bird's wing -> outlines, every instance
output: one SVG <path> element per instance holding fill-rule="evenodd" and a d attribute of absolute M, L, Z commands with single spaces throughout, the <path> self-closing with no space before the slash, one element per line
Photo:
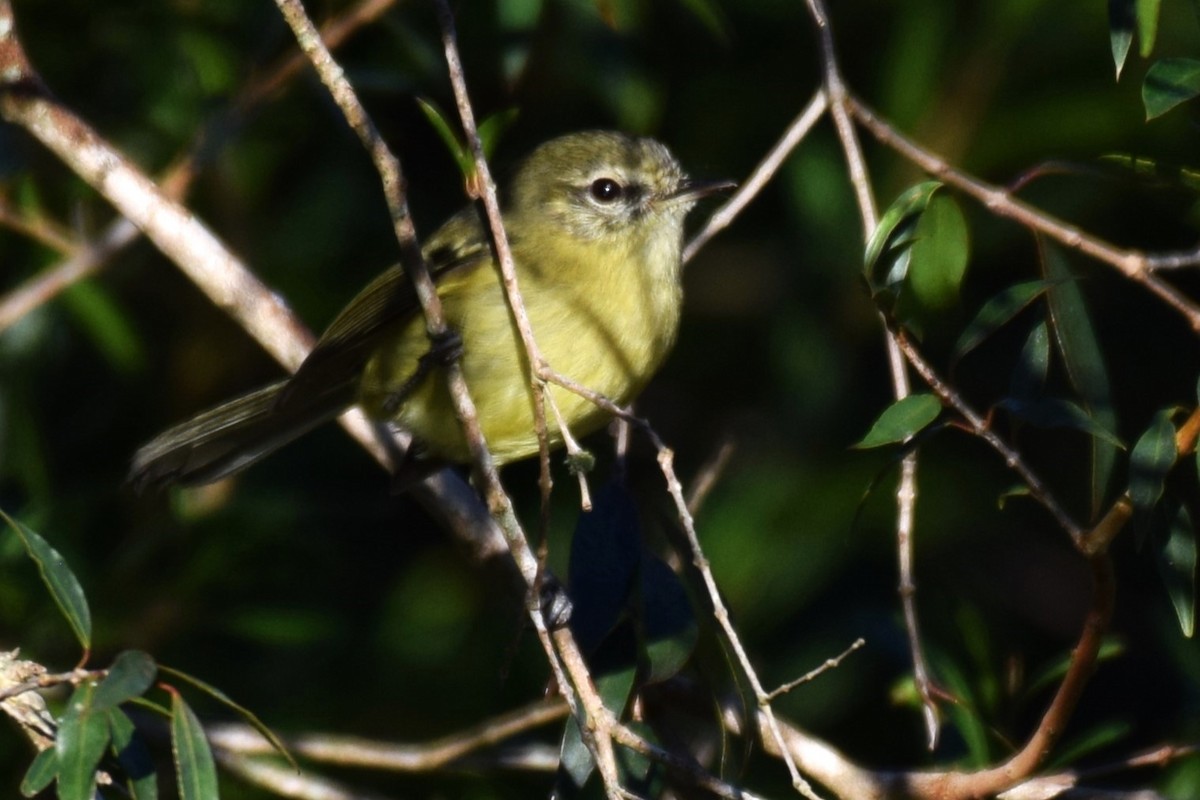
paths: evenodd
<path fill-rule="evenodd" d="M 293 376 L 286 383 L 276 401 L 281 408 L 306 396 L 355 381 L 383 336 L 421 310 L 410 280 L 399 266 L 393 266 L 381 274 L 359 293 L 333 321 Z M 449 274 L 490 262 L 491 250 L 490 241 L 475 209 L 469 206 L 447 221 L 428 241 L 423 251 L 436 284 Z"/>

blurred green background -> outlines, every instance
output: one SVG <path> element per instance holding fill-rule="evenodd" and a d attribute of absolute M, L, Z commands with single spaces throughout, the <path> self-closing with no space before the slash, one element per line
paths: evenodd
<path fill-rule="evenodd" d="M 390 496 L 385 475 L 337 427 L 324 428 L 238 478 L 225 495 L 136 494 L 122 481 L 133 449 L 171 422 L 280 375 L 280 369 L 149 244 L 138 242 L 90 279 L 0 333 L 0 504 L 48 537 L 80 575 L 97 621 L 96 665 L 132 646 L 216 684 L 280 731 L 326 730 L 407 742 L 441 736 L 542 695 L 548 673 L 508 570 L 471 564 L 409 498 Z M 863 636 L 868 645 L 835 671 L 779 701 L 779 710 L 869 766 L 898 768 L 998 758 L 1030 729 L 1048 696 L 1032 680 L 1070 650 L 1088 597 L 1088 570 L 1045 514 L 1020 499 L 996 506 L 1015 479 L 981 443 L 945 434 L 923 450 L 917 523 L 918 604 L 936 674 L 990 732 L 981 743 L 952 725 L 932 756 L 904 687 L 910 665 L 899 613 L 890 478 L 854 513 L 890 454 L 849 450 L 891 398 L 879 322 L 861 281 L 862 229 L 830 123 L 825 119 L 756 202 L 688 267 L 685 320 L 677 349 L 638 407 L 676 451 L 685 481 L 729 438 L 736 455 L 696 520 L 715 573 L 768 686 L 796 677 Z M 160 173 L 209 125 L 189 206 L 318 332 L 359 288 L 395 258 L 396 247 L 375 172 L 309 71 L 243 117 L 229 112 L 239 88 L 292 49 L 292 39 L 270 2 L 16 0 L 19 34 L 49 88 L 145 170 Z M 1173 184 L 1099 172 L 1100 155 L 1132 152 L 1170 165 L 1197 166 L 1197 106 L 1145 123 L 1138 89 L 1148 62 L 1133 57 L 1115 84 L 1104 3 L 844 0 L 831 13 L 850 87 L 906 133 L 986 180 L 1004 184 L 1048 160 L 1074 167 L 1036 179 L 1020 196 L 1117 244 L 1162 251 L 1196 244 L 1196 195 Z M 819 73 L 812 25 L 799 2 L 507 0 L 458 4 L 460 43 L 477 114 L 520 110 L 493 160 L 496 173 L 549 136 L 588 127 L 620 128 L 661 138 L 695 176 L 744 178 L 811 96 Z M 1067 743 L 1091 742 L 1084 765 L 1200 734 L 1200 650 L 1180 633 L 1151 558 L 1127 536 L 1117 542 L 1119 598 L 1113 634 L 1122 653 L 1100 669 L 1067 733 Z M 452 109 L 432 5 L 403 1 L 337 54 L 406 170 L 419 232 L 428 233 L 465 201 L 455 164 L 415 104 L 417 95 Z M 1183 320 L 1105 267 L 1074 257 L 1112 377 L 1120 436 L 1132 442 L 1159 407 L 1194 403 L 1200 348 Z M 0 195 L 12 210 L 49 217 L 85 240 L 112 220 L 112 209 L 20 130 L 0 124 Z M 931 324 L 925 344 L 938 364 L 974 310 L 1000 288 L 1039 276 L 1033 237 L 964 200 L 974 251 L 961 306 Z M 60 670 L 76 662 L 74 643 L 13 537 L 0 536 L 0 645 Z M 467 771 L 424 777 L 342 776 L 393 796 L 514 797 L 545 794 L 546 777 Z M 1086 516 L 1088 444 L 1080 433 L 1024 431 L 1016 439 L 1081 519 Z M 1024 332 L 1000 335 L 958 366 L 954 379 L 981 409 L 1004 392 Z M 0 228 L 0 294 L 55 263 L 60 255 L 10 228 Z M 631 476 L 653 544 L 671 528 L 671 510 L 649 448 L 640 443 Z M 863 135 L 875 191 L 882 207 L 921 175 Z M 1165 3 L 1158 54 L 1195 55 L 1200 32 L 1187 2 Z M 553 515 L 551 564 L 564 575 L 577 494 L 564 472 Z M 0 792 L 13 796 L 30 754 L 12 726 L 0 726 Z M 1131 778 L 1184 798 L 1199 790 L 1195 760 Z M 518 464 L 504 473 L 525 521 L 537 524 L 535 468 Z M 788 784 L 782 767 L 763 760 L 753 783 L 778 789 Z M 346 11 L 348 2 L 308 3 L 318 22 Z M 227 797 L 264 797 L 229 780 Z M 1177 275 L 1179 285 L 1200 296 L 1195 275 Z"/>

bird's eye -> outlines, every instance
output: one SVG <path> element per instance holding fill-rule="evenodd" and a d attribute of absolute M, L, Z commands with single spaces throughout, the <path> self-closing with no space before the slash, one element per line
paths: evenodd
<path fill-rule="evenodd" d="M 599 178 L 592 182 L 589 189 L 592 198 L 599 202 L 607 204 L 617 200 L 623 195 L 623 190 L 621 186 L 617 181 L 610 178 Z"/>

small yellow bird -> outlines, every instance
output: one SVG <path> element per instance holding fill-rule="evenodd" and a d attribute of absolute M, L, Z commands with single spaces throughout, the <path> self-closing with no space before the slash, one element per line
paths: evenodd
<path fill-rule="evenodd" d="M 502 210 L 522 297 L 541 353 L 554 370 L 622 405 L 634 399 L 660 365 L 675 342 L 681 310 L 681 248 L 685 216 L 700 198 L 734 185 L 726 181 L 701 182 L 689 179 L 666 147 L 654 140 L 591 130 L 555 138 L 534 150 L 518 168 Z M 430 465 L 468 462 L 470 456 L 439 368 L 429 369 L 431 345 L 415 294 L 400 267 L 391 267 L 363 289 L 335 319 L 294 375 L 207 411 L 160 434 L 136 452 L 130 476 L 135 485 L 203 484 L 234 473 L 357 403 L 369 417 L 411 431 L 418 454 Z M 423 246 L 449 326 L 461 339 L 461 366 L 490 449 L 500 464 L 535 455 L 538 447 L 526 355 L 505 297 L 488 232 L 473 205 L 452 216 Z M 557 386 L 548 389 L 573 435 L 584 435 L 602 426 L 608 415 L 590 402 Z M 552 445 L 563 438 L 553 415 L 546 415 Z"/>

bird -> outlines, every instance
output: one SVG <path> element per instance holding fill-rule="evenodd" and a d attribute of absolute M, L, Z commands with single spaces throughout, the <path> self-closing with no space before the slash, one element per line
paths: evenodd
<path fill-rule="evenodd" d="M 528 359 L 505 296 L 490 235 L 477 207 L 471 204 L 447 220 L 422 246 L 451 334 L 450 343 L 431 343 L 414 289 L 400 266 L 391 266 L 360 291 L 335 318 L 293 375 L 216 406 L 164 431 L 135 452 L 129 477 L 134 486 L 203 485 L 236 473 L 356 404 L 368 418 L 412 432 L 414 458 L 429 469 L 471 460 L 439 363 L 456 356 L 476 407 L 481 430 L 498 466 L 538 453 Z M 540 353 L 552 369 L 623 407 L 640 393 L 674 346 L 682 313 L 681 254 L 685 217 L 700 199 L 733 186 L 733 182 L 690 179 L 666 146 L 651 138 L 595 129 L 556 137 L 535 148 L 520 164 L 502 197 L 502 216 L 522 297 Z M 557 385 L 547 389 L 571 435 L 582 436 L 604 425 L 610 415 L 590 401 Z M 558 417 L 546 415 L 550 445 L 559 447 L 564 439 Z"/>

